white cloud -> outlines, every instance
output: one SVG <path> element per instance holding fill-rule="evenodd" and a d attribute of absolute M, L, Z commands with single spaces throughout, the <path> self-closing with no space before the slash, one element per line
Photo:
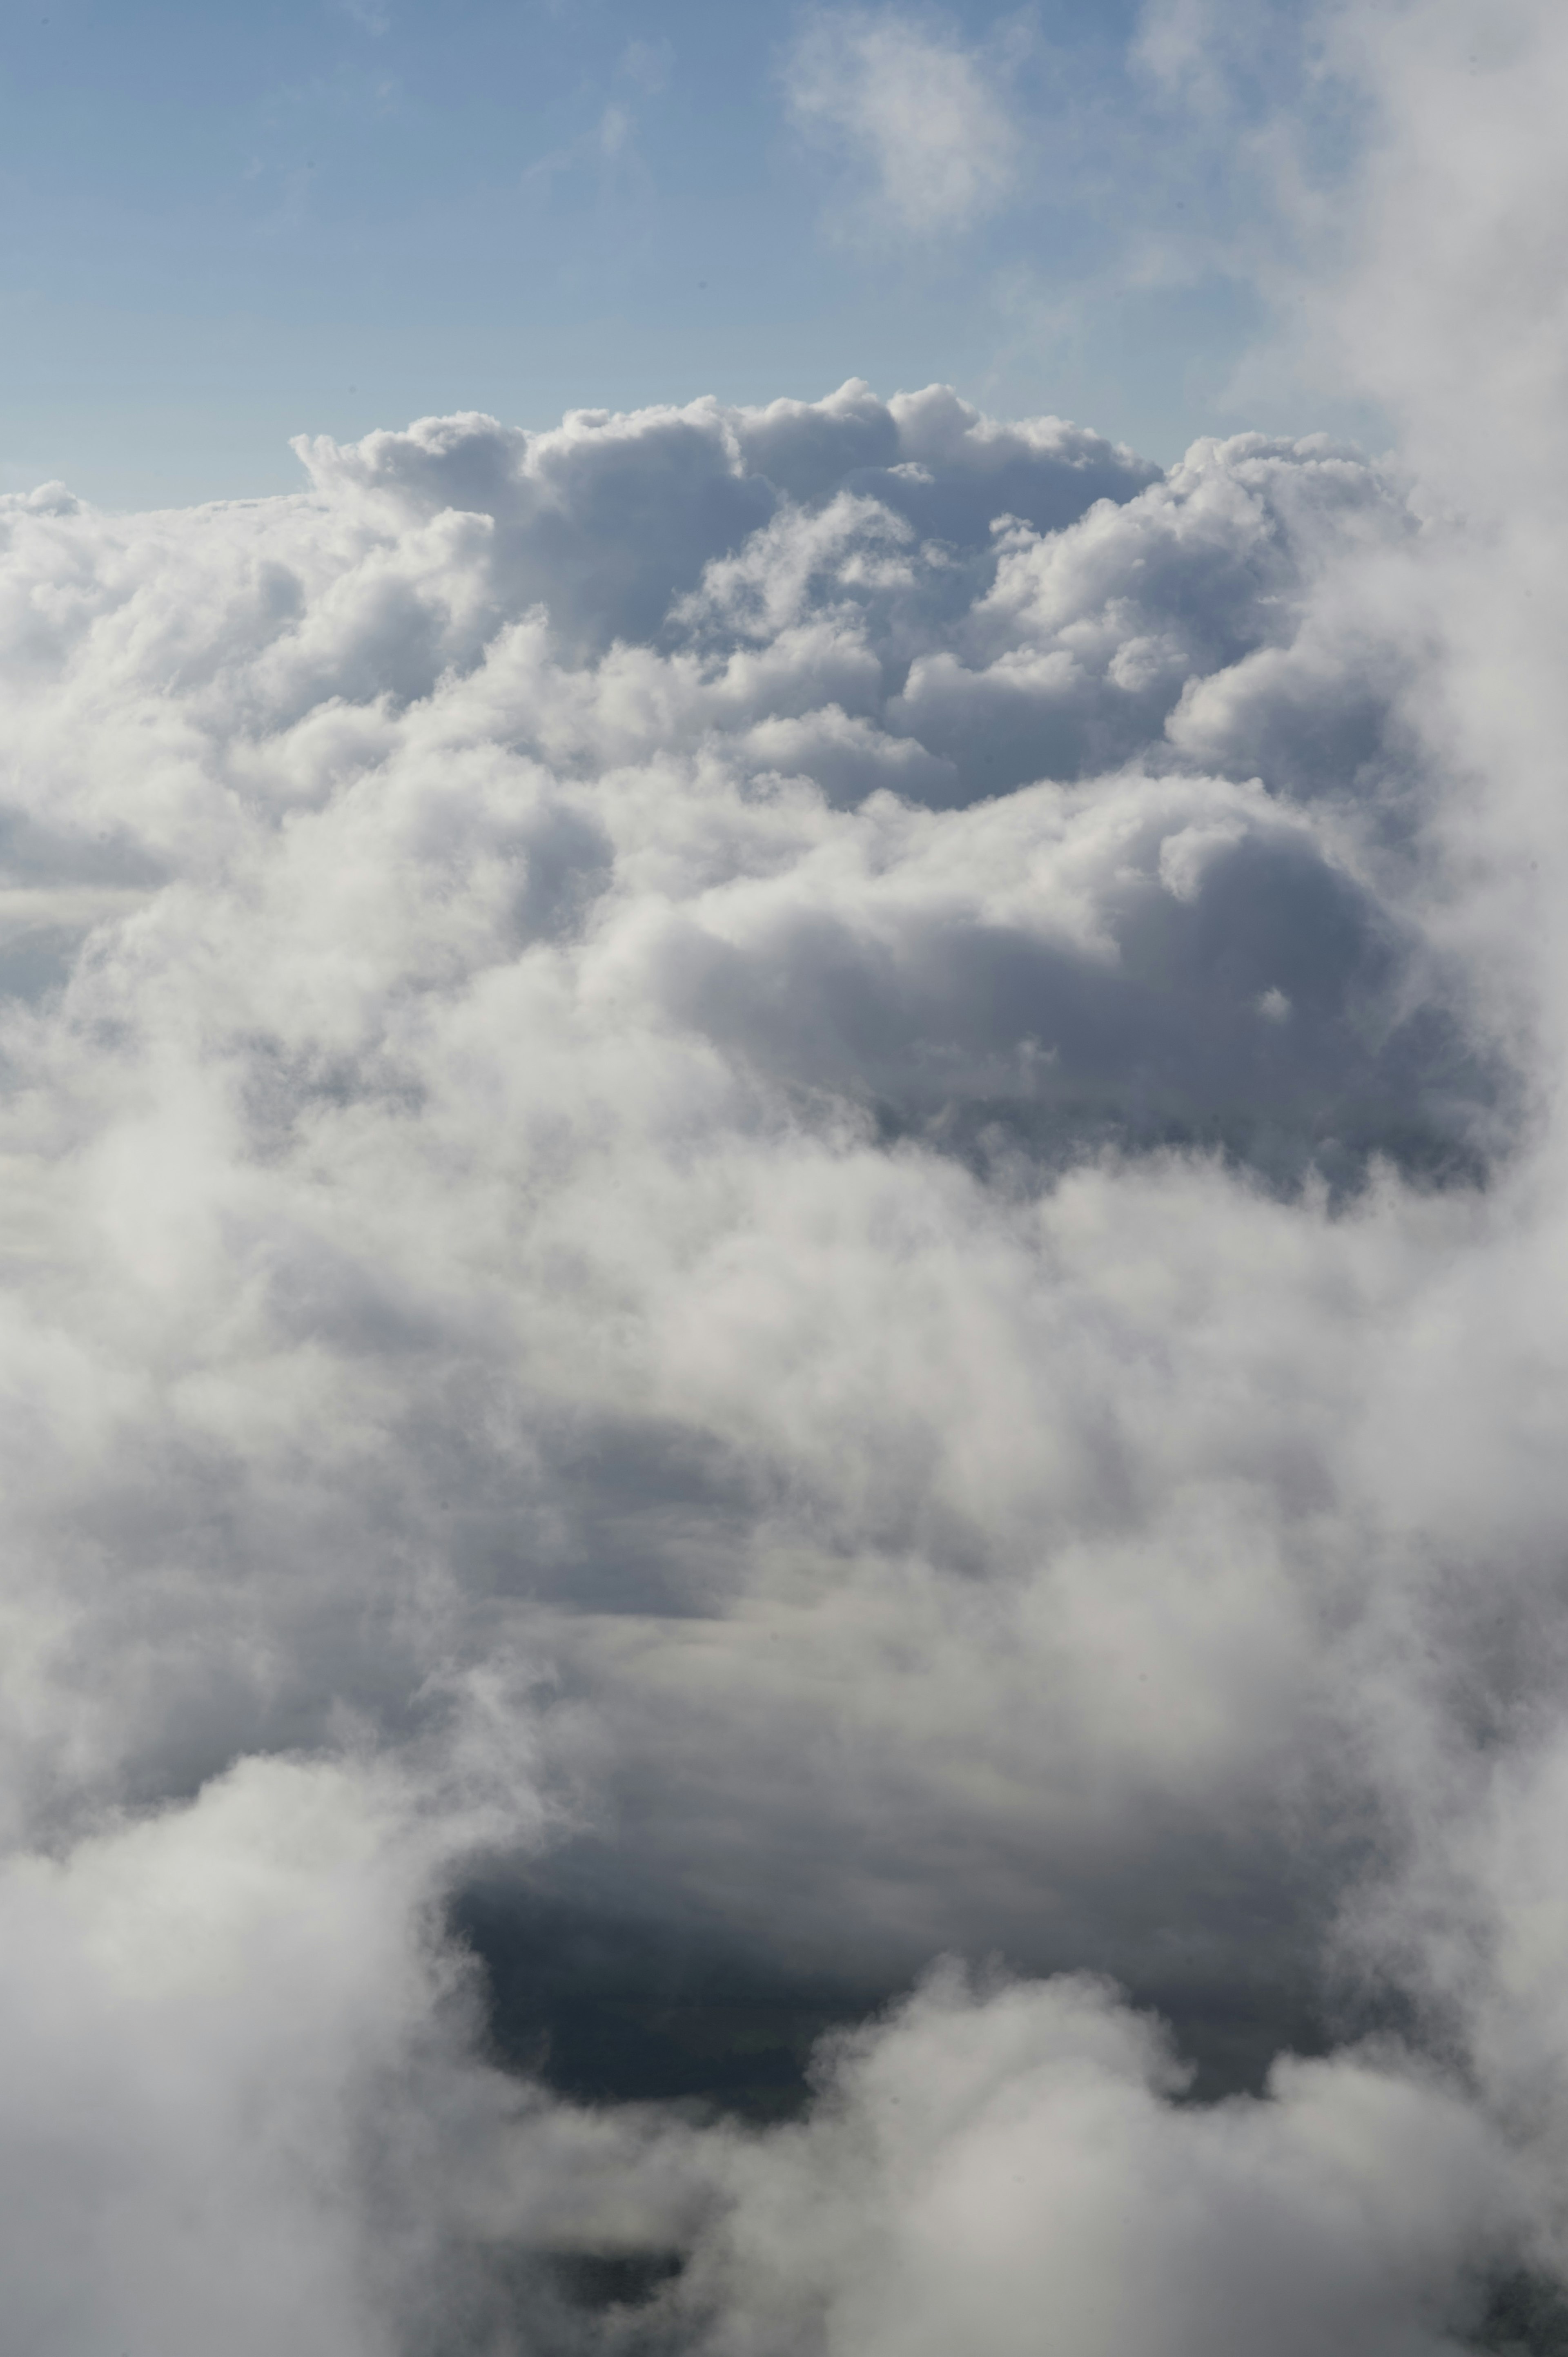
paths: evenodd
<path fill-rule="evenodd" d="M 1281 2064 L 1263 2100 L 1203 2109 L 1171 2103 L 1182 2082 L 1154 2025 L 1127 2012 L 1094 1983 L 1063 1981 L 974 1996 L 950 1974 L 938 1974 L 899 2015 L 838 2050 L 819 2115 L 803 2134 L 736 2156 L 734 2207 L 704 2245 L 672 2306 L 717 2309 L 718 2330 L 684 2345 L 940 2353 L 960 2342 L 993 2357 L 1024 2357 L 1048 2334 L 1074 2357 L 1239 2357 L 1263 2345 L 1299 2357 L 1336 2349 L 1377 2357 L 1448 2357 L 1473 2298 L 1467 2276 L 1507 2233 L 1514 2193 L 1508 2159 L 1453 2093 L 1373 2056 Z"/>
<path fill-rule="evenodd" d="M 950 34 L 893 11 L 823 11 L 811 19 L 791 53 L 786 82 L 790 111 L 800 127 L 870 175 L 872 218 L 908 235 L 930 236 L 961 232 L 1006 202 L 1016 186 L 1020 149 L 1018 134 L 983 53 L 965 48 Z"/>
<path fill-rule="evenodd" d="M 1201 442 L 1168 474 L 1055 418 L 997 425 L 940 388 L 885 402 L 857 382 L 823 402 L 581 414 L 534 436 L 470 414 L 303 449 L 310 481 L 295 498 L 144 518 L 99 515 L 59 488 L 0 502 L 3 766 L 0 1453 L 8 1521 L 0 1684 L 7 2307 L 47 2350 L 126 2331 L 162 2351 L 622 2345 L 767 2351 L 1035 2346 L 1046 2310 L 1064 2352 L 1451 2352 L 1478 2327 L 1490 2269 L 1563 2266 L 1562 1759 L 1563 1104 L 1559 660 L 1543 526 L 1500 425 L 1454 480 L 1468 504 L 1321 440 Z M 821 2055 L 810 2116 L 765 2130 L 616 2100 L 577 2106 L 486 2042 L 480 1973 L 442 1924 L 479 1878 L 528 1966 L 575 1915 L 618 1954 L 627 1923 L 796 1988 L 832 1973 L 886 1997 L 947 1949 L 1010 1955 L 1016 1980 L 940 1979 Z M 1115 1974 L 1234 2087 L 1307 2035 L 1329 2045 L 1336 1970 L 1407 2035 L 1276 2065 L 1262 2093 L 1189 2101 L 1162 2037 L 1092 1975 Z M 1477 406 L 1506 422 L 1516 376 L 1550 522 L 1558 492 L 1530 319 L 1475 361 Z M 573 2260 L 686 2263 L 633 2317 L 574 2306 Z M 1445 382 L 1416 421 L 1436 469 L 1457 413 Z"/>

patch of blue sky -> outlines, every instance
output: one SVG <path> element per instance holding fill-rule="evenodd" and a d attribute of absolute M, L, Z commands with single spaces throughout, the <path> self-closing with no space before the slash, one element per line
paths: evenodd
<path fill-rule="evenodd" d="M 61 476 L 86 497 L 132 506 L 269 492 L 298 482 L 287 437 L 302 430 L 346 436 L 424 414 L 472 408 L 541 425 L 569 407 L 817 395 L 854 374 L 889 391 L 942 379 L 994 411 L 1069 414 L 1168 460 L 1197 433 L 1256 423 L 1281 432 L 1359 425 L 1279 370 L 1238 387 L 1237 366 L 1268 330 L 1273 281 L 1259 250 L 1261 135 L 1289 81 L 1293 124 L 1305 122 L 1286 12 L 1262 5 L 1219 20 L 1189 5 L 1066 0 L 1021 12 L 757 9 L 695 0 L 279 0 L 256 7 L 24 0 L 11 10 L 0 89 L 0 489 Z"/>

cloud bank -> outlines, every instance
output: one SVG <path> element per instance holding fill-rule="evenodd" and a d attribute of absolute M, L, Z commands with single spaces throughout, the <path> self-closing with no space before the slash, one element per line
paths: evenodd
<path fill-rule="evenodd" d="M 1409 239 L 1394 199 L 1450 86 L 1418 10 L 1390 16 L 1358 70 L 1391 115 L 1367 178 L 1366 269 L 1321 299 L 1408 418 L 1409 461 L 1251 435 L 1198 444 L 1167 473 L 1054 417 L 998 424 L 946 392 L 575 415 L 538 435 L 471 414 L 301 449 L 309 486 L 293 498 L 130 518 L 86 510 L 59 485 L 2 502 L 4 1242 L 4 2282 L 27 2345 L 407 2357 L 431 2351 L 943 2352 L 1405 2357 L 1551 2342 L 1563 2266 L 1564 1958 L 1563 991 L 1554 311 L 1525 292 L 1475 364 L 1503 428 L 1457 434 L 1458 396 L 1420 358 L 1448 346 L 1454 291 L 1438 268 L 1406 288 L 1399 368 L 1357 325 Z M 604 2028 L 714 2044 L 743 2077 L 766 2017 L 811 2055 L 800 2104 L 723 2103 L 724 2072 L 642 2083 Z M 1553 28 L 1520 8 L 1485 105 L 1561 62 Z M 1461 266 L 1514 236 L 1477 137 Z M 588 1984 L 606 1989 L 593 2069 L 571 2047 Z M 1413 41 L 1433 87 L 1399 120 Z"/>

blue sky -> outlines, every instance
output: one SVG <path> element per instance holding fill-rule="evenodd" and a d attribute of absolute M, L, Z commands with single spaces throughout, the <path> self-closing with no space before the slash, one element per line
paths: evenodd
<path fill-rule="evenodd" d="M 696 0 L 279 0 L 248 8 L 102 0 L 12 0 L 0 81 L 0 488 L 59 477 L 92 499 L 135 505 L 270 491 L 298 479 L 286 437 L 302 430 L 348 436 L 433 412 L 475 407 L 536 425 L 574 406 L 820 394 L 854 373 L 888 392 L 943 378 L 997 412 L 1058 411 L 1168 459 L 1196 433 L 1252 423 L 1295 431 L 1340 421 L 1287 386 L 1238 399 L 1232 371 L 1266 319 L 1242 229 L 1257 210 L 1243 117 L 1263 93 L 1194 110 L 1191 89 L 1149 70 L 1149 26 L 1128 1 L 913 13 L 755 9 Z"/>

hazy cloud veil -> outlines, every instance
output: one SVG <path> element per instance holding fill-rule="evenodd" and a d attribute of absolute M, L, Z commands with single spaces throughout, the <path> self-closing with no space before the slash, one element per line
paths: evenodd
<path fill-rule="evenodd" d="M 1431 0 L 1325 21 L 1326 55 L 1368 112 L 1357 257 L 1305 291 L 1323 347 L 1402 421 L 1397 463 L 1323 442 L 1206 441 L 1167 473 L 1054 418 L 997 425 L 943 391 L 575 416 L 533 436 L 469 414 L 302 449 L 298 496 L 140 517 L 92 512 L 59 486 L 4 500 L 4 1632 L 0 2266 L 11 2348 L 164 2357 L 395 2357 L 596 2348 L 831 2357 L 1415 2357 L 1548 2334 L 1568 2255 L 1568 1673 L 1563 757 L 1563 299 L 1556 268 L 1568 26 L 1544 5 Z M 849 1991 L 795 2117 L 583 2093 L 498 2023 L 499 1991 L 541 1972 L 573 1940 L 723 1958 L 753 1987 Z M 897 59 L 874 129 L 895 201 L 930 80 L 933 32 Z M 950 84 L 935 138 L 960 207 L 993 199 L 953 159 L 980 82 Z M 892 20 L 854 17 L 832 39 L 873 81 Z"/>

